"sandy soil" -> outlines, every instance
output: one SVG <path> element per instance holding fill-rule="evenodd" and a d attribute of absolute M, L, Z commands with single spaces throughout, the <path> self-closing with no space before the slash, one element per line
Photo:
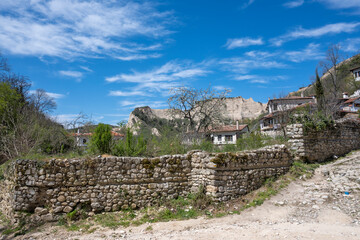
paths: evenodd
<path fill-rule="evenodd" d="M 16 239 L 79 239 L 83 240 L 96 239 L 217 239 L 300 239 L 324 239 L 328 240 L 335 239 L 360 239 L 360 151 L 332 163 L 324 165 L 317 169 L 314 177 L 310 180 L 293 182 L 287 188 L 258 207 L 249 209 L 238 215 L 231 215 L 220 218 L 210 219 L 203 218 L 181 221 L 147 224 L 137 227 L 121 228 L 114 230 L 100 229 L 90 234 L 84 234 L 80 232 L 68 232 L 62 228 L 54 226 L 45 226 L 35 233 L 30 233 Z M 153 230 L 148 230 L 150 225 Z"/>

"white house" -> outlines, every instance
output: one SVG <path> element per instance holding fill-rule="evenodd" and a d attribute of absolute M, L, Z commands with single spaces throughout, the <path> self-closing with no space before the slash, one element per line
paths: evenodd
<path fill-rule="evenodd" d="M 360 67 L 357 67 L 349 70 L 352 72 L 355 79 L 355 81 L 360 81 Z"/>
<path fill-rule="evenodd" d="M 216 145 L 225 144 L 236 144 L 237 139 L 243 134 L 250 131 L 249 130 L 248 125 L 239 125 L 238 123 L 235 125 L 229 125 L 217 127 L 210 130 L 210 136 L 212 140 L 213 144 L 218 144 Z"/>

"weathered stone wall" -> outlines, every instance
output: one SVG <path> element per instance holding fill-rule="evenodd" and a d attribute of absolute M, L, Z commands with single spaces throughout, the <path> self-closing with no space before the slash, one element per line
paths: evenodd
<path fill-rule="evenodd" d="M 277 145 L 256 150 L 239 152 L 235 154 L 231 153 L 220 153 L 208 159 L 210 161 L 207 165 L 208 169 L 208 173 L 205 186 L 206 184 L 207 193 L 212 196 L 215 200 L 224 201 L 236 198 L 237 196 L 245 194 L 260 187 L 264 182 L 268 178 L 285 174 L 289 169 L 292 163 L 291 154 L 284 145 Z"/>
<path fill-rule="evenodd" d="M 80 206 L 85 207 L 94 212 L 107 211 L 141 207 L 154 204 L 165 199 L 171 199 L 197 191 L 201 185 L 205 187 L 206 194 L 213 196 L 214 200 L 218 201 L 231 199 L 257 188 L 262 184 L 265 178 L 285 173 L 291 164 L 290 156 L 285 147 L 281 145 L 250 151 L 241 152 L 236 154 L 226 153 L 211 154 L 199 151 L 192 151 L 185 155 L 164 156 L 155 158 L 108 157 L 104 158 L 59 160 L 54 159 L 47 162 L 26 160 L 18 160 L 12 164 L 5 181 L 1 181 L 0 200 L 0 210 L 11 219 L 16 211 L 22 211 L 33 212 L 37 206 L 47 209 L 51 214 L 62 213 L 67 213 Z"/>
<path fill-rule="evenodd" d="M 286 127 L 287 135 L 291 138 L 289 139 L 290 149 L 293 151 L 295 159 L 310 162 L 321 162 L 333 157 L 334 155 L 339 156 L 343 155 L 353 150 L 360 148 L 360 122 L 355 120 L 346 120 L 342 121 L 339 121 L 335 123 L 334 127 L 323 131 L 311 131 L 309 130 L 305 132 L 303 126 L 300 124 L 293 124 Z"/>

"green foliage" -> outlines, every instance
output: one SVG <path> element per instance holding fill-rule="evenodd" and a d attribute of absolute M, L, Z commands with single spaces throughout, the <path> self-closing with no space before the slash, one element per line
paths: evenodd
<path fill-rule="evenodd" d="M 262 135 L 260 132 L 253 132 L 251 133 L 247 133 L 243 135 L 242 136 L 241 138 L 237 139 L 236 146 L 238 151 L 261 148 L 266 145 L 266 140 L 270 140 L 272 138 L 270 137 Z"/>
<path fill-rule="evenodd" d="M 310 114 L 312 113 L 305 112 L 301 112 L 292 116 L 291 117 L 291 123 L 299 123 L 303 124 L 305 133 L 307 133 L 310 131 L 322 131 L 326 129 L 332 128 L 334 125 L 334 121 L 329 116 L 325 116 L 321 111 L 317 111 L 317 112 Z"/>
<path fill-rule="evenodd" d="M 147 144 L 142 135 L 136 138 L 133 134 L 131 130 L 128 128 L 126 132 L 126 135 L 124 140 L 118 142 L 113 148 L 113 149 L 112 153 L 117 156 L 143 156 L 146 151 L 147 147 Z"/>
<path fill-rule="evenodd" d="M 10 160 L 9 160 L 3 164 L 0 165 L 0 181 L 4 179 L 5 176 L 4 175 L 7 169 L 7 168 L 12 161 Z"/>
<path fill-rule="evenodd" d="M 91 138 L 90 144 L 90 148 L 95 152 L 102 154 L 111 152 L 112 139 L 111 130 L 111 126 L 106 124 L 100 123 L 95 129 L 93 136 Z"/>
<path fill-rule="evenodd" d="M 310 178 L 314 175 L 315 169 L 319 167 L 321 165 L 317 164 L 307 164 L 302 162 L 296 161 L 291 165 L 290 172 L 295 178 L 304 177 L 304 179 Z"/>

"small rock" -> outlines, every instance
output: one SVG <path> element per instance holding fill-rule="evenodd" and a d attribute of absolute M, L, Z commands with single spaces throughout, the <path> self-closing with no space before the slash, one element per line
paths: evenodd
<path fill-rule="evenodd" d="M 320 207 L 316 205 L 313 205 L 312 208 L 318 210 L 320 209 Z"/>
<path fill-rule="evenodd" d="M 34 214 L 40 215 L 38 216 L 44 215 L 48 213 L 48 210 L 44 208 L 38 207 L 36 207 L 34 211 L 36 213 Z"/>
<path fill-rule="evenodd" d="M 74 209 L 72 207 L 68 206 L 67 206 L 62 210 L 66 213 L 68 213 L 72 211 Z"/>
<path fill-rule="evenodd" d="M 63 202 L 67 199 L 62 195 L 60 196 L 56 199 L 60 202 Z"/>
<path fill-rule="evenodd" d="M 62 206 L 59 206 L 54 209 L 54 213 L 57 213 L 62 212 L 63 208 Z"/>
<path fill-rule="evenodd" d="M 48 214 L 41 216 L 41 219 L 45 222 L 50 222 L 55 221 L 55 220 L 52 214 Z"/>

